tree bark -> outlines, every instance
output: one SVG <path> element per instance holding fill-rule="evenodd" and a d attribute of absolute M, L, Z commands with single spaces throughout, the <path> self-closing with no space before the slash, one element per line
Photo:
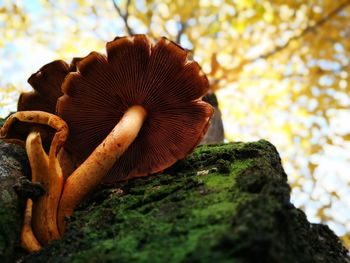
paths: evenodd
<path fill-rule="evenodd" d="M 251 143 L 236 143 L 206 146 L 200 146 L 191 155 L 160 174 L 132 180 L 113 189 L 99 189 L 76 211 L 70 219 L 63 239 L 48 246 L 38 253 L 28 256 L 23 262 L 252 262 L 349 262 L 349 256 L 336 235 L 326 225 L 309 223 L 304 213 L 290 203 L 290 188 L 278 154 L 274 146 L 265 140 Z"/>

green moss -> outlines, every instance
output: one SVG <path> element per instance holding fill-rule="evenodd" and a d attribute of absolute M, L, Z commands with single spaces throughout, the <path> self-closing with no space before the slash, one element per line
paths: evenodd
<path fill-rule="evenodd" d="M 124 185 L 122 195 L 111 189 L 104 189 L 96 193 L 71 217 L 69 226 L 62 240 L 53 243 L 37 254 L 29 255 L 24 262 L 216 262 L 345 262 L 346 252 L 334 235 L 327 230 L 316 228 L 307 221 L 305 215 L 290 203 L 290 189 L 277 152 L 273 146 L 264 140 L 253 143 L 239 143 L 205 146 L 198 147 L 188 158 L 179 162 L 159 175 L 133 180 Z"/>

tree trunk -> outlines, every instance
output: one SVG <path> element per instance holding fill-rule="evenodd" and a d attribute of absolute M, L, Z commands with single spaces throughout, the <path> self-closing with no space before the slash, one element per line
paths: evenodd
<path fill-rule="evenodd" d="M 0 256 L 1 262 L 13 262 L 19 243 L 19 239 L 22 220 L 23 199 L 19 198 L 15 190 L 15 187 L 23 176 L 29 171 L 28 168 L 25 151 L 21 146 L 6 143 L 0 140 Z"/>
<path fill-rule="evenodd" d="M 265 140 L 252 143 L 236 143 L 198 147 L 191 155 L 160 174 L 143 178 L 132 180 L 113 189 L 99 189 L 70 218 L 63 240 L 50 244 L 37 254 L 29 255 L 23 262 L 186 262 L 320 262 L 350 262 L 346 250 L 332 231 L 325 225 L 308 223 L 304 213 L 290 204 L 290 188 L 275 147 Z"/>

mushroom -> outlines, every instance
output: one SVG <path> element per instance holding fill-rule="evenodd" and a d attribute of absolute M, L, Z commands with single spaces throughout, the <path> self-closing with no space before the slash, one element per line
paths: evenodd
<path fill-rule="evenodd" d="M 113 184 L 118 181 L 159 172 L 185 156 L 196 146 L 207 130 L 209 121 L 214 110 L 200 99 L 208 91 L 208 81 L 197 63 L 189 60 L 186 51 L 174 43 L 162 37 L 154 46 L 145 35 L 136 35 L 132 37 L 117 38 L 107 44 L 107 57 L 94 51 L 87 57 L 74 59 L 70 66 L 62 61 L 55 61 L 43 67 L 28 80 L 35 91 L 23 94 L 19 100 L 18 109 L 28 111 L 18 112 L 9 118 L 1 131 L 1 137 L 14 139 L 22 143 L 26 140 L 26 147 L 32 171 L 33 182 L 41 182 L 46 190 L 46 195 L 33 203 L 29 200 L 26 207 L 25 220 L 22 230 L 22 245 L 32 251 L 40 249 L 40 243 L 45 244 L 51 240 L 59 238 L 65 227 L 64 217 L 70 215 L 77 204 L 101 182 Z M 57 108 L 57 114 L 67 121 L 72 131 L 68 141 L 62 148 L 67 136 L 68 128 L 63 120 L 52 114 Z M 72 157 L 81 164 L 73 173 Z M 64 93 L 56 105 L 56 99 Z M 62 192 L 62 184 L 67 176 Z M 33 242 L 36 237 L 40 242 Z M 33 225 L 34 233 L 30 231 Z"/>
<path fill-rule="evenodd" d="M 208 81 L 197 63 L 188 59 L 186 51 L 176 44 L 163 37 L 153 45 L 145 35 L 134 35 L 136 36 L 117 38 L 107 44 L 107 56 L 94 52 L 76 63 L 77 71 L 68 74 L 62 85 L 63 96 L 58 99 L 57 114 L 68 123 L 70 134 L 64 147 L 75 156 L 81 164 L 66 180 L 59 206 L 58 217 L 59 229 L 62 234 L 65 227 L 64 218 L 72 213 L 76 205 L 101 182 L 112 184 L 118 181 L 151 174 L 161 171 L 183 158 L 197 145 L 208 127 L 208 123 L 213 113 L 212 107 L 200 99 L 208 90 Z"/>
<path fill-rule="evenodd" d="M 61 60 L 56 60 L 41 67 L 36 73 L 32 74 L 28 81 L 30 85 L 34 88 L 34 91 L 23 93 L 19 96 L 17 111 L 31 111 L 36 110 L 48 112 L 54 114 L 56 109 L 56 103 L 58 98 L 63 95 L 61 90 L 61 86 L 63 81 L 66 76 L 72 69 L 67 63 Z"/>
<path fill-rule="evenodd" d="M 33 87 L 33 91 L 22 93 L 19 98 L 17 106 L 17 111 L 43 111 L 55 114 L 56 112 L 56 104 L 59 97 L 63 95 L 61 88 L 63 81 L 69 72 L 76 71 L 76 63 L 82 58 L 73 58 L 71 64 L 68 64 L 62 60 L 56 60 L 49 63 L 40 68 L 36 73 L 32 74 L 28 80 L 28 83 Z M 57 154 L 57 156 L 63 172 L 64 179 L 75 169 L 75 162 L 70 154 L 65 151 L 62 147 Z M 50 134 L 44 133 L 40 135 L 46 135 L 46 138 L 41 137 L 44 147 L 49 147 L 53 136 L 52 132 Z"/>
<path fill-rule="evenodd" d="M 63 187 L 63 174 L 57 158 L 57 154 L 68 136 L 68 128 L 65 122 L 57 116 L 47 112 L 39 111 L 20 111 L 10 116 L 6 121 L 0 131 L 0 138 L 14 140 L 25 143 L 32 174 L 32 181 L 36 183 L 41 183 L 46 192 L 33 203 L 28 200 L 25 212 L 24 224 L 22 228 L 21 237 L 21 243 L 28 251 L 35 251 L 40 249 L 40 243 L 45 244 L 54 239 L 59 239 L 60 235 L 57 225 L 57 209 Z M 43 142 L 41 138 L 45 138 L 45 141 L 48 142 L 47 138 L 51 138 L 51 142 L 46 153 L 44 149 Z"/>

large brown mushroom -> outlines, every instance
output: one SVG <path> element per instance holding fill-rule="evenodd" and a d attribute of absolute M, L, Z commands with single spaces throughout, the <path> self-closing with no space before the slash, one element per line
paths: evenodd
<path fill-rule="evenodd" d="M 41 244 L 35 241 L 37 237 L 43 245 L 58 237 L 64 232 L 64 217 L 71 214 L 75 206 L 102 181 L 109 183 L 159 172 L 185 156 L 193 149 L 204 135 L 213 112 L 212 108 L 200 100 L 208 88 L 208 81 L 197 63 L 189 60 L 186 51 L 174 43 L 162 37 L 154 46 L 144 34 L 131 37 L 118 38 L 107 44 L 107 56 L 94 52 L 82 59 L 74 59 L 70 66 L 62 61 L 55 61 L 46 65 L 30 77 L 29 82 L 34 88 L 34 92 L 25 93 L 20 97 L 18 107 L 19 112 L 9 118 L 1 131 L 2 137 L 11 138 L 21 142 L 26 141 L 26 147 L 32 170 L 33 181 L 43 183 L 47 196 L 34 204 L 28 200 L 25 222 L 22 232 L 22 245 L 31 251 L 39 249 Z M 63 120 L 47 112 L 55 112 L 57 98 L 64 93 L 57 103 L 57 113 L 68 122 L 71 132 L 68 142 L 62 147 L 67 135 L 68 129 Z M 72 159 L 82 164 L 73 172 Z M 71 173 L 64 185 L 63 193 L 61 197 L 62 182 Z M 57 202 L 60 198 L 58 212 Z M 60 234 L 57 227 L 58 219 Z M 34 233 L 30 229 L 33 225 Z"/>
<path fill-rule="evenodd" d="M 186 51 L 173 42 L 163 38 L 153 45 L 145 35 L 134 35 L 136 36 L 117 38 L 107 44 L 107 56 L 94 52 L 77 63 L 77 71 L 68 74 L 62 86 L 63 96 L 59 98 L 57 105 L 57 114 L 67 122 L 70 132 L 65 148 L 78 158 L 81 164 L 68 178 L 65 184 L 59 207 L 59 228 L 62 234 L 64 227 L 64 218 L 72 213 L 75 206 L 93 189 L 101 182 L 110 183 L 138 176 L 143 176 L 161 171 L 187 155 L 199 142 L 206 130 L 213 111 L 212 107 L 200 99 L 208 89 L 208 80 L 196 62 L 188 60 Z"/>

